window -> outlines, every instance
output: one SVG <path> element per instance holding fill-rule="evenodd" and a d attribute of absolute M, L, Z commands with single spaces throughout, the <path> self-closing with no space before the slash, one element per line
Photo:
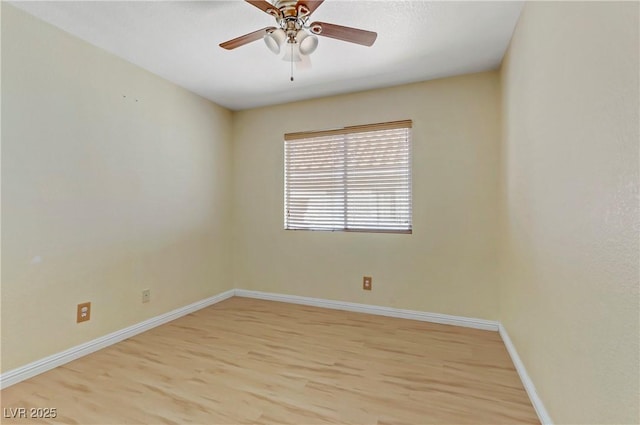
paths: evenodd
<path fill-rule="evenodd" d="M 411 175 L 411 121 L 393 122 L 350 127 L 334 130 L 285 134 L 285 197 L 284 216 L 285 230 L 331 230 L 377 232 L 411 233 L 412 226 Z"/>

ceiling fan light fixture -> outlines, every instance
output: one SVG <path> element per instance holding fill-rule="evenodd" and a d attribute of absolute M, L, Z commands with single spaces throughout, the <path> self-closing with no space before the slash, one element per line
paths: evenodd
<path fill-rule="evenodd" d="M 276 55 L 280 53 L 281 47 L 286 37 L 286 32 L 282 29 L 277 29 L 265 35 L 264 38 L 265 43 L 270 50 Z"/>
<path fill-rule="evenodd" d="M 244 0 L 248 3 L 275 18 L 277 26 L 270 26 L 221 43 L 220 47 L 227 50 L 231 50 L 258 40 L 262 38 L 267 46 L 274 54 L 279 55 L 285 50 L 282 59 L 290 63 L 291 71 L 291 81 L 294 81 L 293 73 L 294 61 L 302 69 L 310 67 L 310 55 L 316 51 L 319 41 L 317 36 L 321 36 L 370 47 L 374 44 L 378 33 L 361 29 L 317 21 L 309 24 L 311 15 L 325 0 Z"/>
<path fill-rule="evenodd" d="M 287 42 L 287 45 L 285 47 L 285 52 L 282 58 L 283 61 L 292 62 L 298 62 L 302 61 L 301 53 L 299 48 L 299 44 L 295 43 Z"/>
<path fill-rule="evenodd" d="M 298 31 L 296 36 L 296 40 L 298 44 L 300 53 L 304 55 L 309 55 L 315 51 L 318 45 L 318 38 L 314 35 L 309 34 L 304 30 L 302 29 Z"/>

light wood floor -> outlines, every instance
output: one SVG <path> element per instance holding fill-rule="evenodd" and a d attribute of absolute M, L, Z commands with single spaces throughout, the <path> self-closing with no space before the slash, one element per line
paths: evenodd
<path fill-rule="evenodd" d="M 311 424 L 330 423 L 369 424 L 460 424 L 539 423 L 498 333 L 436 324 L 288 304 L 234 297 L 3 390 L 0 394 L 3 409 L 22 407 L 57 408 L 57 419 L 38 422 L 79 424 L 188 423 L 210 424 L 265 423 Z M 33 419 L 5 419 L 3 423 L 31 423 Z"/>

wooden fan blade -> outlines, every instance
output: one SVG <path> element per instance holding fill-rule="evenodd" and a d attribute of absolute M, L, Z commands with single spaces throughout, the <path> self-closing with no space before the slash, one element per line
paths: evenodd
<path fill-rule="evenodd" d="M 268 27 L 244 35 L 228 41 L 221 43 L 220 46 L 221 47 L 228 50 L 231 50 L 249 43 L 260 39 L 270 32 L 275 30 L 275 27 Z"/>
<path fill-rule="evenodd" d="M 367 46 L 372 46 L 377 37 L 377 33 L 359 29 L 321 22 L 315 22 L 310 25 L 311 32 L 318 35 Z"/>
<path fill-rule="evenodd" d="M 312 14 L 325 0 L 298 0 L 296 5 L 296 9 L 298 12 L 298 16 L 307 16 Z"/>
<path fill-rule="evenodd" d="M 279 9 L 278 9 L 273 5 L 265 0 L 244 0 L 248 3 L 258 8 L 268 14 L 277 17 L 281 17 L 281 13 Z"/>

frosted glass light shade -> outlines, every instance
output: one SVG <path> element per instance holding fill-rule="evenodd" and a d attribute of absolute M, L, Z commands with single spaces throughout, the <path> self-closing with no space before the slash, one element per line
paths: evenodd
<path fill-rule="evenodd" d="M 304 55 L 308 55 L 312 53 L 316 50 L 318 43 L 318 38 L 314 35 L 309 35 L 305 30 L 299 30 L 296 36 L 296 40 L 298 44 L 300 53 Z"/>
<path fill-rule="evenodd" d="M 300 55 L 299 43 L 293 43 L 287 42 L 287 43 L 284 49 L 284 55 L 282 59 L 283 61 L 294 62 L 300 62 L 302 59 Z"/>
<path fill-rule="evenodd" d="M 270 50 L 275 54 L 279 54 L 283 43 L 286 37 L 286 32 L 282 29 L 278 29 L 274 31 L 265 35 L 264 38 L 265 43 Z"/>

